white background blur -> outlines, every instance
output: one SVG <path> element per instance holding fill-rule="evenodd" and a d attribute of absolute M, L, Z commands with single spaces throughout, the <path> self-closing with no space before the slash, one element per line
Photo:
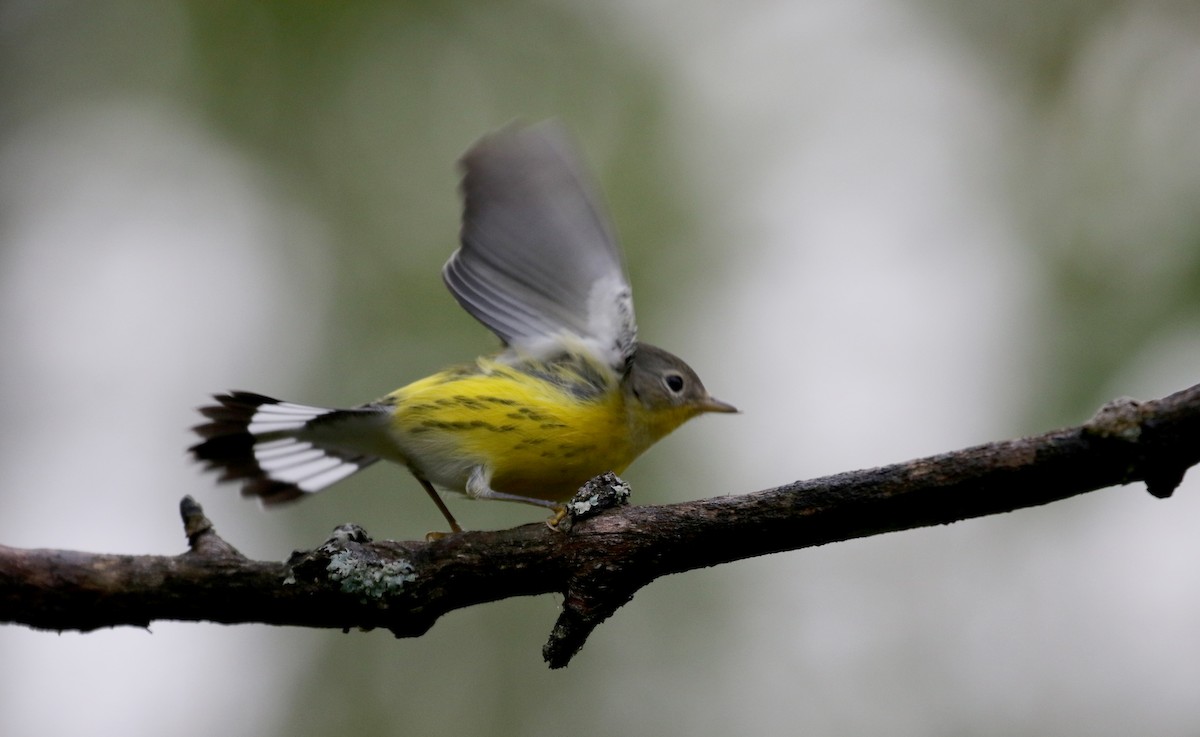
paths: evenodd
<path fill-rule="evenodd" d="M 250 556 L 280 560 L 344 522 L 362 522 L 375 537 L 415 538 L 439 525 L 437 512 L 403 470 L 379 467 L 301 505 L 267 513 L 201 473 L 184 457 L 195 408 L 211 392 L 240 387 L 314 404 L 353 405 L 495 345 L 444 293 L 438 271 L 457 238 L 456 158 L 476 137 L 515 118 L 561 117 L 573 131 L 603 188 L 627 252 L 643 338 L 685 356 L 712 392 L 745 412 L 701 419 L 663 443 L 627 473 L 639 504 L 736 493 L 1078 423 L 1113 396 L 1156 397 L 1200 382 L 1200 11 L 1185 2 L 963 2 L 904 0 L 690 2 L 236 3 L 232 2 L 7 2 L 0 13 L 0 545 L 173 555 L 186 547 L 176 508 L 183 494 L 196 496 L 225 538 Z M 79 635 L 0 627 L 0 735 L 689 735 L 1196 735 L 1200 729 L 1200 485 L 1191 477 L 1170 501 L 1153 500 L 1140 485 L 1094 493 L 1045 508 L 748 561 L 657 581 L 602 626 L 567 671 L 547 671 L 539 655 L 559 604 L 551 596 L 454 612 L 417 641 L 385 634 L 172 623 Z M 467 527 L 497 527 L 533 520 L 531 510 L 451 500 Z"/>

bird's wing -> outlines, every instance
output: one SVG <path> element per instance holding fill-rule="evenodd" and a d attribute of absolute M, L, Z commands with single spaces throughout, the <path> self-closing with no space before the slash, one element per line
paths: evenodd
<path fill-rule="evenodd" d="M 545 358 L 569 348 L 582 348 L 619 372 L 624 372 L 635 348 L 636 329 L 631 292 L 614 235 L 563 127 L 552 120 L 533 126 L 507 128 L 481 139 L 462 157 L 464 210 L 460 247 L 445 265 L 443 275 L 449 289 L 462 306 L 512 348 Z"/>

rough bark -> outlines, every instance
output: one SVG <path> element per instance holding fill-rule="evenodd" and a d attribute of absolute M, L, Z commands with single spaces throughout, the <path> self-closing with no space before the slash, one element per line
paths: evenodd
<path fill-rule="evenodd" d="M 104 555 L 71 551 L 0 548 L 0 620 L 48 630 L 88 630 L 119 625 L 145 626 L 157 619 L 351 628 L 387 628 L 399 637 L 421 636 L 447 611 L 508 597 L 556 592 L 564 596 L 563 608 L 543 652 L 552 668 L 566 665 L 596 626 L 631 599 L 638 590 L 660 576 L 762 555 L 887 532 L 951 522 L 1048 503 L 1102 488 L 1143 480 L 1154 496 L 1169 497 L 1189 467 L 1200 461 L 1200 385 L 1154 401 L 1117 400 L 1107 405 L 1087 423 L 1033 437 L 992 443 L 890 466 L 840 474 L 746 494 L 657 506 L 627 506 L 625 485 L 609 474 L 582 488 L 560 530 L 537 523 L 499 531 L 466 532 L 428 541 L 371 541 L 360 527 L 346 524 L 315 550 L 296 553 L 285 563 L 249 560 L 218 536 L 198 505 L 188 497 L 180 504 L 190 549 L 177 556 Z"/>

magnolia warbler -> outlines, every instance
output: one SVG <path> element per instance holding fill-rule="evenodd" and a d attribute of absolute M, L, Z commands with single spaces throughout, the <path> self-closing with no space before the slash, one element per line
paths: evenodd
<path fill-rule="evenodd" d="M 465 493 L 468 497 L 530 503 L 558 511 L 582 484 L 605 471 L 621 472 L 646 449 L 687 420 L 705 412 L 737 412 L 735 408 L 710 396 L 693 370 L 677 356 L 637 340 L 631 290 L 615 238 L 562 126 L 551 121 L 533 126 L 507 128 L 480 139 L 461 159 L 464 206 L 460 246 L 442 270 L 445 284 L 463 308 L 502 339 L 503 351 L 423 378 L 370 403 L 349 409 L 331 409 L 290 403 L 244 391 L 213 395 L 217 403 L 199 410 L 209 420 L 193 429 L 203 440 L 189 449 L 195 458 L 221 473 L 220 481 L 241 481 L 243 494 L 273 505 L 322 490 L 382 458 L 407 466 L 456 532 L 462 530 L 434 487 Z"/>

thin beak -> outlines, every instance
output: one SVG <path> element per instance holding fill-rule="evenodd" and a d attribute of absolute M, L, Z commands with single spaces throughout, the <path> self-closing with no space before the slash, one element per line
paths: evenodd
<path fill-rule="evenodd" d="M 727 413 L 739 413 L 740 411 L 732 405 L 719 400 L 708 395 L 699 405 L 702 411 L 706 412 Z"/>

